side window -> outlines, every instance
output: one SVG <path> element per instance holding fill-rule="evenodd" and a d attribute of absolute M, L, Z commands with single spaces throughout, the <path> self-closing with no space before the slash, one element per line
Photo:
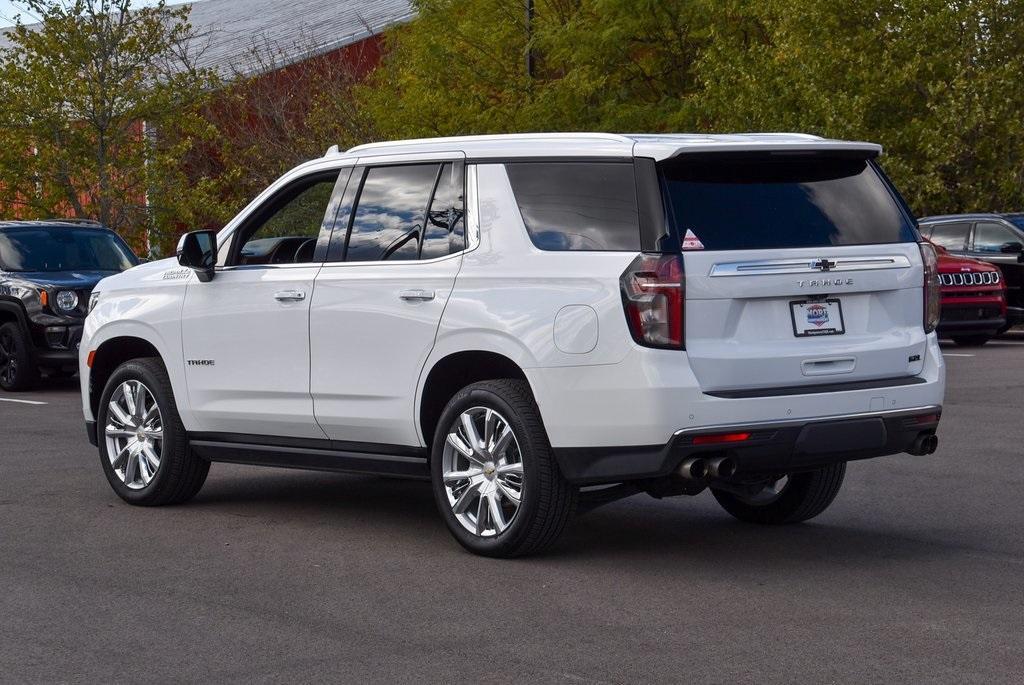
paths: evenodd
<path fill-rule="evenodd" d="M 505 165 L 524 223 L 533 243 L 538 249 L 556 251 L 634 251 L 640 249 L 639 220 L 633 164 L 609 162 L 513 162 Z"/>
<path fill-rule="evenodd" d="M 420 258 L 427 259 L 440 257 L 459 252 L 465 249 L 464 192 L 463 164 L 444 163 L 442 166 L 428 214 Z"/>
<path fill-rule="evenodd" d="M 970 228 L 970 223 L 945 223 L 935 225 L 931 230 L 930 240 L 934 243 L 954 252 L 959 251 L 964 251 L 966 248 L 966 243 Z"/>
<path fill-rule="evenodd" d="M 1002 224 L 991 222 L 980 222 L 975 225 L 974 244 L 974 250 L 980 252 L 1000 253 L 1003 245 L 1015 242 L 1022 242 L 1021 237 Z"/>
<path fill-rule="evenodd" d="M 319 174 L 299 180 L 284 189 L 254 213 L 239 235 L 241 245 L 237 255 L 230 263 L 240 265 L 306 263 L 313 262 L 315 249 L 338 177 L 338 170 L 323 174 Z"/>
<path fill-rule="evenodd" d="M 439 164 L 418 164 L 416 165 L 372 167 L 367 170 L 357 202 L 345 253 L 345 262 L 393 260 L 418 260 L 428 205 L 440 168 Z"/>

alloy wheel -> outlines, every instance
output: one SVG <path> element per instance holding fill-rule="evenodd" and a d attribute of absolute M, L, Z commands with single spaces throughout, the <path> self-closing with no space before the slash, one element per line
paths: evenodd
<path fill-rule="evenodd" d="M 18 363 L 16 351 L 16 343 L 12 334 L 8 331 L 4 331 L 0 333 L 0 380 L 6 385 L 13 385 L 16 379 L 18 371 Z"/>
<path fill-rule="evenodd" d="M 108 404 L 105 430 L 106 450 L 114 473 L 128 488 L 136 490 L 144 488 L 151 482 L 160 466 L 163 444 L 163 426 L 160 411 L 152 392 L 141 381 L 132 379 L 122 382 L 111 396 Z"/>
<path fill-rule="evenodd" d="M 462 412 L 449 429 L 442 455 L 442 470 L 443 482 L 448 501 L 457 520 L 468 532 L 481 537 L 492 537 L 501 533 L 511 525 L 521 506 L 524 485 L 522 456 L 512 427 L 502 415 L 492 409 L 484 407 L 473 407 Z"/>

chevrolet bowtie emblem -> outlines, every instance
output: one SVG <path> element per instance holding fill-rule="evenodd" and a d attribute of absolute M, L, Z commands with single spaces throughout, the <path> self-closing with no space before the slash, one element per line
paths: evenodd
<path fill-rule="evenodd" d="M 837 262 L 824 258 L 817 261 L 812 262 L 811 266 L 822 271 L 827 272 L 837 266 Z"/>

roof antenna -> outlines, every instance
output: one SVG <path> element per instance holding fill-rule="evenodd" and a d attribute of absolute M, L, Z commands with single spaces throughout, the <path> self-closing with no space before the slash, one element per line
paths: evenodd
<path fill-rule="evenodd" d="M 335 144 L 329 147 L 326 152 L 325 157 L 339 154 L 339 145 Z"/>

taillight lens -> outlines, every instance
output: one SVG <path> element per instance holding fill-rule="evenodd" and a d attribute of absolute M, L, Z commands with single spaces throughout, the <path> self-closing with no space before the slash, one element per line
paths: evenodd
<path fill-rule="evenodd" d="M 638 344 L 649 347 L 672 349 L 684 349 L 684 323 L 685 277 L 682 255 L 648 254 L 640 254 L 620 277 L 621 290 L 626 317 L 632 337 Z"/>
<path fill-rule="evenodd" d="M 937 257 L 933 246 L 928 243 L 919 243 L 924 269 L 924 304 L 923 321 L 925 333 L 932 333 L 938 325 L 941 313 L 941 293 Z"/>

